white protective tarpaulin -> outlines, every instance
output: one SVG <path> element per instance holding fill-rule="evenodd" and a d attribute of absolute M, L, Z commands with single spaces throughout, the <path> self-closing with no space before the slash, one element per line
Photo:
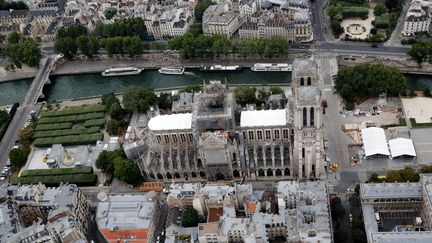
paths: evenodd
<path fill-rule="evenodd" d="M 413 143 L 411 139 L 401 138 L 397 138 L 395 139 L 389 140 L 389 145 L 392 157 L 394 158 L 396 157 L 405 155 L 410 156 L 416 157 L 416 154 Z"/>
<path fill-rule="evenodd" d="M 390 155 L 388 146 L 385 134 L 384 129 L 375 127 L 370 127 L 361 130 L 361 135 L 362 137 L 365 154 L 366 157 L 374 155 L 384 155 L 388 156 Z"/>
<path fill-rule="evenodd" d="M 271 126 L 283 126 L 287 124 L 287 113 L 285 109 L 278 109 L 276 110 L 264 110 L 242 111 L 241 113 L 240 122 L 240 126 L 243 127 L 248 127 Z"/>

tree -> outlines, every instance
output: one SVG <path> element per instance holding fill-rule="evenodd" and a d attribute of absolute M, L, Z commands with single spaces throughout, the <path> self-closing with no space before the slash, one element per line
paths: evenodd
<path fill-rule="evenodd" d="M 119 99 L 115 96 L 115 94 L 111 92 L 111 93 L 106 94 L 102 96 L 101 101 L 102 99 L 102 104 L 106 106 L 106 111 L 109 111 L 111 108 L 111 106 L 117 103 L 117 104 L 121 104 L 120 103 Z"/>
<path fill-rule="evenodd" d="M 151 106 L 156 105 L 158 100 L 157 97 L 152 89 L 145 89 L 141 87 L 135 86 L 129 86 L 123 93 L 123 100 L 122 102 L 125 109 L 131 111 L 135 111 L 137 110 L 143 112 L 147 111 L 150 107 Z"/>
<path fill-rule="evenodd" d="M 378 96 L 380 93 L 385 92 L 389 95 L 398 95 L 406 89 L 406 79 L 397 68 L 385 66 L 381 64 L 360 64 L 353 67 L 350 67 L 339 69 L 335 83 L 335 88 L 344 99 L 349 102 L 353 102 L 356 98 L 360 98 L 374 96 Z"/>
<path fill-rule="evenodd" d="M 26 147 L 29 147 L 31 144 L 33 140 L 34 130 L 32 127 L 27 127 L 21 130 L 20 130 L 18 135 L 20 144 L 21 144 Z"/>
<path fill-rule="evenodd" d="M 189 28 L 188 32 L 192 34 L 195 37 L 197 37 L 203 34 L 202 25 L 201 23 L 196 23 L 192 24 Z"/>
<path fill-rule="evenodd" d="M 20 33 L 14 31 L 14 32 L 11 33 L 8 38 L 8 43 L 11 44 L 17 44 L 21 41 L 22 37 Z"/>
<path fill-rule="evenodd" d="M 358 184 L 356 185 L 354 190 L 357 196 L 360 195 L 360 184 Z"/>
<path fill-rule="evenodd" d="M 400 7 L 401 1 L 399 0 L 385 0 L 384 4 L 387 9 L 392 10 Z"/>
<path fill-rule="evenodd" d="M 195 9 L 195 18 L 197 22 L 202 22 L 202 18 L 204 13 L 209 6 L 214 4 L 215 3 L 211 0 L 200 0 L 196 6 Z"/>
<path fill-rule="evenodd" d="M 235 99 L 236 97 L 236 102 L 241 105 L 244 106 L 248 104 L 255 104 L 256 102 L 256 94 L 255 96 L 256 89 L 248 86 L 239 86 L 241 87 L 237 87 L 234 89 Z"/>
<path fill-rule="evenodd" d="M 99 42 L 96 38 L 92 37 L 83 36 L 79 36 L 76 41 L 77 41 L 77 46 L 82 53 L 83 54 L 90 58 L 92 58 L 95 53 L 96 55 L 99 49 Z"/>
<path fill-rule="evenodd" d="M 377 177 L 380 176 L 376 173 L 372 173 L 369 179 L 369 182 L 375 183 L 379 183 L 382 181 Z"/>
<path fill-rule="evenodd" d="M 338 38 L 344 31 L 344 30 L 339 21 L 335 19 L 331 20 L 331 28 L 335 36 L 336 37 Z"/>
<path fill-rule="evenodd" d="M 426 97 L 431 97 L 432 96 L 431 91 L 429 88 L 427 88 L 423 90 L 423 95 Z"/>
<path fill-rule="evenodd" d="M 121 158 L 125 158 L 124 150 L 120 149 L 116 149 L 118 150 L 110 151 L 102 151 L 99 155 L 98 159 L 96 161 L 96 167 L 100 169 L 104 172 L 108 174 L 113 174 L 114 172 L 114 160 L 119 157 Z"/>
<path fill-rule="evenodd" d="M 13 167 L 17 169 L 18 169 L 25 165 L 27 161 L 28 156 L 30 152 L 30 149 L 26 147 L 21 147 L 23 148 L 18 148 L 10 150 L 9 154 L 9 158 Z"/>
<path fill-rule="evenodd" d="M 127 159 L 120 157 L 118 157 L 114 159 L 114 176 L 121 181 L 125 182 L 129 184 L 133 184 L 136 185 L 141 183 L 142 179 L 139 169 L 135 163 Z"/>
<path fill-rule="evenodd" d="M 338 242 L 343 243 L 347 241 L 348 239 L 348 231 L 344 228 L 340 228 L 335 231 L 334 236 L 335 242 Z"/>
<path fill-rule="evenodd" d="M 111 118 L 119 121 L 123 119 L 125 114 L 125 110 L 121 107 L 120 103 L 114 103 L 109 110 L 109 114 Z"/>
<path fill-rule="evenodd" d="M 278 87 L 272 87 L 271 86 L 270 91 L 272 95 L 277 94 L 284 94 L 284 90 L 282 88 Z"/>
<path fill-rule="evenodd" d="M 389 182 L 399 182 L 403 181 L 400 179 L 402 179 L 400 173 L 397 171 L 391 170 L 393 171 L 388 171 L 386 177 L 386 181 Z"/>
<path fill-rule="evenodd" d="M 352 230 L 352 237 L 354 242 L 357 243 L 362 243 L 367 242 L 366 236 L 364 231 L 362 229 L 356 228 Z"/>
<path fill-rule="evenodd" d="M 2 125 L 8 122 L 10 117 L 9 113 L 5 110 L 0 110 L 0 127 L 2 127 Z"/>
<path fill-rule="evenodd" d="M 105 14 L 104 12 L 105 17 L 109 20 L 117 13 L 117 9 L 108 9 L 110 10 L 105 11 Z"/>
<path fill-rule="evenodd" d="M 172 101 L 171 96 L 169 93 L 161 92 L 158 98 L 158 107 L 161 109 L 166 109 L 164 110 L 171 109 L 172 105 Z"/>
<path fill-rule="evenodd" d="M 387 12 L 387 8 L 381 3 L 379 3 L 375 6 L 374 11 L 375 16 L 380 16 L 386 13 Z"/>
<path fill-rule="evenodd" d="M 199 219 L 198 214 L 198 212 L 193 208 L 186 208 L 183 213 L 182 222 L 182 226 L 185 227 L 194 227 L 198 226 Z"/>
<path fill-rule="evenodd" d="M 402 182 L 408 182 L 406 181 L 414 182 L 418 182 L 420 179 L 419 173 L 413 168 L 411 167 L 406 167 L 406 168 L 399 170 L 399 172 L 401 179 Z"/>
<path fill-rule="evenodd" d="M 118 120 L 114 119 L 110 119 L 107 123 L 106 128 L 107 132 L 111 135 L 116 135 L 118 132 L 118 130 L 120 126 L 120 122 Z"/>
<path fill-rule="evenodd" d="M 345 215 L 345 210 L 343 206 L 340 198 L 338 197 L 334 197 L 331 203 L 331 207 L 332 215 L 334 218 L 335 219 L 342 219 Z"/>
<path fill-rule="evenodd" d="M 9 11 L 11 9 L 17 10 L 28 9 L 27 5 L 22 1 L 10 1 L 0 0 L 0 10 L 7 10 Z"/>
<path fill-rule="evenodd" d="M 21 44 L 20 42 L 19 50 L 20 58 L 23 62 L 32 67 L 37 66 L 38 66 L 41 58 L 41 52 L 37 42 L 33 39 L 27 38 Z"/>
<path fill-rule="evenodd" d="M 75 40 L 71 37 L 65 37 L 63 38 L 57 38 L 56 41 L 54 45 L 54 49 L 56 53 L 59 53 L 63 54 L 65 58 L 70 60 L 71 59 L 76 55 L 78 47 L 77 46 L 75 43 Z"/>
<path fill-rule="evenodd" d="M 143 53 L 143 49 L 142 42 L 138 37 L 134 36 L 135 37 L 124 37 L 124 42 L 123 46 L 125 47 L 126 51 L 131 58 L 132 58 Z"/>
<path fill-rule="evenodd" d="M 432 42 L 428 41 L 419 41 L 415 43 L 412 46 L 411 50 L 408 51 L 408 55 L 410 56 L 417 61 L 418 65 L 421 67 L 422 62 L 426 61 L 427 60 L 430 64 L 432 61 Z"/>

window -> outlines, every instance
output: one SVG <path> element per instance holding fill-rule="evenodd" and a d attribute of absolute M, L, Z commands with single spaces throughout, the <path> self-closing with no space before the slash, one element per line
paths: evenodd
<path fill-rule="evenodd" d="M 177 135 L 176 134 L 172 134 L 172 139 L 174 143 L 177 143 L 178 142 L 177 137 Z"/>
<path fill-rule="evenodd" d="M 305 108 L 303 108 L 303 126 L 307 126 L 307 109 Z"/>
<path fill-rule="evenodd" d="M 307 85 L 310 86 L 311 84 L 311 78 L 309 76 L 307 79 Z"/>
<path fill-rule="evenodd" d="M 159 135 L 156 136 L 158 143 L 161 143 L 161 136 Z"/>
<path fill-rule="evenodd" d="M 254 140 L 254 132 L 252 131 L 248 131 L 249 137 L 250 140 Z"/>
<path fill-rule="evenodd" d="M 169 143 L 169 135 L 164 135 L 164 139 L 165 143 Z"/>
<path fill-rule="evenodd" d="M 284 139 L 288 139 L 289 138 L 289 134 L 288 129 L 283 129 L 283 137 Z"/>
<path fill-rule="evenodd" d="M 274 139 L 280 139 L 280 130 L 279 129 L 275 129 L 274 132 Z"/>
<path fill-rule="evenodd" d="M 302 148 L 302 158 L 305 158 L 305 148 Z"/>
<path fill-rule="evenodd" d="M 304 79 L 302 76 L 300 79 L 300 86 L 304 86 Z"/>
<path fill-rule="evenodd" d="M 192 133 L 190 133 L 188 134 L 189 142 L 193 142 L 193 137 Z"/>
<path fill-rule="evenodd" d="M 257 130 L 257 138 L 258 140 L 262 140 L 263 139 L 263 135 L 261 130 Z"/>
<path fill-rule="evenodd" d="M 310 110 L 310 125 L 313 126 L 314 126 L 314 110 L 313 106 Z"/>
<path fill-rule="evenodd" d="M 181 133 L 183 134 L 180 134 L 180 141 L 183 143 L 187 142 L 186 141 L 186 139 L 185 134 Z"/>
<path fill-rule="evenodd" d="M 265 139 L 267 139 L 267 140 L 271 139 L 271 131 L 269 130 L 265 130 Z"/>

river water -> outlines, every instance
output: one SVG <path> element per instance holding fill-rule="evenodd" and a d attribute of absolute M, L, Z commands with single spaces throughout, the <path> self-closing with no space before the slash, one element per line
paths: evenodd
<path fill-rule="evenodd" d="M 166 88 L 191 85 L 198 84 L 202 84 L 203 80 L 207 81 L 212 80 L 220 80 L 229 84 L 261 84 L 265 85 L 288 84 L 291 82 L 291 73 L 275 72 L 253 72 L 247 69 L 237 72 L 214 73 L 202 72 L 196 69 L 190 69 L 183 76 L 173 75 L 165 75 L 159 74 L 156 70 L 146 71 L 139 75 L 129 76 L 104 77 L 99 74 L 90 74 L 70 75 L 54 76 L 50 77 L 52 84 L 46 86 L 44 93 L 46 98 L 56 100 L 65 99 L 69 99 L 99 95 L 111 92 L 121 92 L 128 86 L 135 85 L 150 88 Z M 0 83 L 0 105 L 10 104 L 22 101 L 33 79 L 24 79 L 4 83 Z M 426 75 L 411 75 L 406 75 L 409 87 L 414 89 L 421 90 L 428 86 L 432 89 L 432 76 Z"/>

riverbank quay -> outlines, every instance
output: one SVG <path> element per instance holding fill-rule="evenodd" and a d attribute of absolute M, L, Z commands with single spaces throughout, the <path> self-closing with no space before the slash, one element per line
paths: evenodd
<path fill-rule="evenodd" d="M 382 64 L 386 66 L 398 68 L 402 74 L 415 74 L 428 75 L 432 75 L 432 64 L 426 62 L 422 63 L 421 68 L 416 61 L 412 60 L 398 60 L 386 58 L 382 58 L 360 57 L 347 57 L 339 56 L 337 60 L 339 67 L 349 66 L 353 66 L 359 64 L 365 63 L 370 64 Z"/>
<path fill-rule="evenodd" d="M 253 56 L 246 58 L 242 58 L 237 55 L 229 55 L 225 58 L 205 59 L 184 59 L 180 58 L 179 53 L 168 51 L 164 53 L 152 54 L 146 54 L 132 59 L 125 56 L 114 56 L 110 57 L 106 55 L 100 55 L 90 59 L 82 55 L 77 57 L 70 61 L 65 61 L 52 70 L 51 75 L 67 75 L 76 74 L 99 73 L 108 68 L 132 66 L 144 68 L 144 70 L 153 70 L 169 66 L 183 66 L 186 68 L 199 68 L 200 65 L 213 65 L 217 64 L 226 65 L 239 65 L 246 68 L 252 67 L 256 63 L 292 63 L 295 58 L 302 57 L 308 54 L 306 53 L 291 53 L 283 58 L 262 58 L 258 56 Z M 5 70 L 0 71 L 0 82 L 5 82 L 28 78 L 32 78 L 35 76 L 37 69 L 31 70 L 30 71 L 25 68 L 9 72 Z"/>

